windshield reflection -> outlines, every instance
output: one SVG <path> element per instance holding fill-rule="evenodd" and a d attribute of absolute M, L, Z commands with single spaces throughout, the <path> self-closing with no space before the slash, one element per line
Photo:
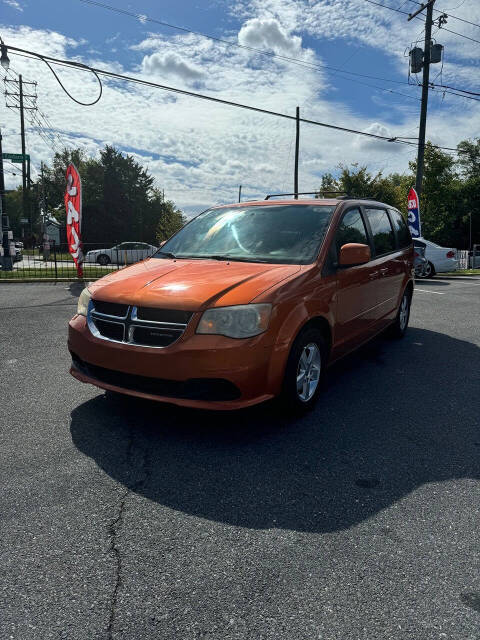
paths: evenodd
<path fill-rule="evenodd" d="M 210 258 L 208 259 L 291 264 L 309 264 L 315 260 L 325 235 L 335 207 L 327 205 L 259 205 L 210 209 L 199 215 L 163 245 L 153 257 L 160 258 Z"/>

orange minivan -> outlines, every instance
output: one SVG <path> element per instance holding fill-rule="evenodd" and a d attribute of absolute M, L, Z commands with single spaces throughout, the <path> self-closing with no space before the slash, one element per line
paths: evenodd
<path fill-rule="evenodd" d="M 341 197 L 334 199 L 269 199 L 215 207 L 203 212 L 178 231 L 151 258 L 108 275 L 88 285 L 80 295 L 77 313 L 69 323 L 68 345 L 72 358 L 71 375 L 106 390 L 192 407 L 214 409 L 240 409 L 280 396 L 289 407 L 302 410 L 314 405 L 320 390 L 320 382 L 328 365 L 387 328 L 400 338 L 407 328 L 413 291 L 413 248 L 411 236 L 401 214 L 391 206 L 374 201 Z"/>

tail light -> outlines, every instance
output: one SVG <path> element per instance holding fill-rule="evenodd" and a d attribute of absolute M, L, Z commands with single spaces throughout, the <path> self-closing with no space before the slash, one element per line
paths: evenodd
<path fill-rule="evenodd" d="M 451 250 L 447 252 L 446 257 L 450 259 L 455 257 L 455 251 Z"/>

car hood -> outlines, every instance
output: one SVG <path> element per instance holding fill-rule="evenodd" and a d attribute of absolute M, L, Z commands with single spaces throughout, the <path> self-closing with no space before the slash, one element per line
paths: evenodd
<path fill-rule="evenodd" d="M 112 273 L 89 285 L 93 298 L 105 301 L 155 307 L 172 308 L 195 311 L 214 306 L 223 306 L 248 303 L 265 291 L 301 270 L 299 265 L 277 265 L 258 263 L 231 262 L 211 260 L 174 260 L 153 258 Z"/>

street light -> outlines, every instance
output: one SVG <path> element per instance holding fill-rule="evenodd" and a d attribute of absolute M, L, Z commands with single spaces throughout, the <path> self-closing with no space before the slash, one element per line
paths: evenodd
<path fill-rule="evenodd" d="M 8 56 L 8 51 L 6 46 L 2 42 L 1 47 L 1 56 L 0 60 L 1 66 L 6 70 L 4 71 L 8 71 L 10 64 L 10 60 Z"/>

